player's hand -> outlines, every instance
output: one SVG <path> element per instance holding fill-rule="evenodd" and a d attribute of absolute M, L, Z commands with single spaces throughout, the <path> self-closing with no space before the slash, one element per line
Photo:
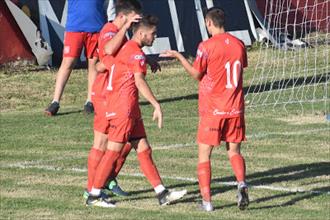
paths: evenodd
<path fill-rule="evenodd" d="M 158 56 L 161 57 L 176 58 L 178 58 L 179 54 L 180 53 L 174 50 L 168 50 L 163 52 Z"/>
<path fill-rule="evenodd" d="M 161 67 L 159 63 L 157 61 L 149 59 L 147 59 L 147 63 L 148 63 L 151 69 L 152 73 L 154 73 L 158 71 L 161 71 Z"/>
<path fill-rule="evenodd" d="M 142 18 L 142 16 L 138 14 L 133 16 L 128 16 L 126 19 L 125 25 L 124 23 L 126 29 L 129 29 L 131 27 L 132 23 L 136 23 L 140 21 Z"/>
<path fill-rule="evenodd" d="M 160 105 L 156 106 L 158 107 L 155 107 L 153 114 L 153 120 L 154 122 L 157 118 L 158 124 L 158 128 L 160 129 L 162 128 L 163 120 L 162 111 Z"/>
<path fill-rule="evenodd" d="M 98 62 L 96 65 L 96 71 L 100 73 L 100 72 L 104 72 L 106 70 L 106 66 L 101 62 Z"/>

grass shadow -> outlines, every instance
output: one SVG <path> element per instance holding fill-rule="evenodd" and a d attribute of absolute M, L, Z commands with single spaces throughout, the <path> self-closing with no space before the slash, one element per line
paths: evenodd
<path fill-rule="evenodd" d="M 276 81 L 264 83 L 253 85 L 245 86 L 243 89 L 245 95 L 252 93 L 259 93 L 271 91 L 276 90 L 281 90 L 281 89 L 294 87 L 302 85 L 311 85 L 315 84 L 322 83 L 329 81 L 329 77 L 326 76 L 330 74 L 320 74 L 318 75 L 311 76 L 305 77 L 305 76 L 287 79 L 276 80 Z M 161 103 L 166 103 L 185 100 L 197 100 L 198 98 L 198 94 L 192 94 L 188 95 L 169 98 L 168 98 L 157 100 Z M 140 102 L 140 105 L 149 105 L 150 103 L 145 101 L 144 102 Z"/>
<path fill-rule="evenodd" d="M 301 164 L 289 166 L 274 168 L 266 171 L 254 173 L 247 175 L 247 182 L 252 186 L 276 184 L 277 183 L 295 181 L 310 178 L 314 178 L 326 175 L 330 175 L 330 162 L 319 162 L 315 163 Z M 330 192 L 330 182 L 329 186 L 317 188 L 315 188 L 307 192 L 287 192 L 280 194 L 276 194 L 251 201 L 253 203 L 259 203 L 268 201 L 273 199 L 291 196 L 296 196 L 285 203 L 279 205 L 260 207 L 251 209 L 262 209 L 278 207 L 289 206 L 294 204 L 301 200 L 308 199 L 325 194 Z M 186 197 L 177 203 L 194 203 L 200 199 L 198 186 L 198 182 L 183 182 L 176 184 L 168 185 L 168 189 L 191 187 L 195 186 L 196 190 L 189 191 Z M 212 187 L 211 191 L 213 196 L 218 194 L 222 194 L 233 189 L 236 190 L 235 186 L 216 185 L 213 183 L 218 183 L 231 181 L 235 181 L 233 176 L 228 176 L 223 178 L 214 178 L 212 181 Z M 153 191 L 152 188 L 148 190 L 143 190 L 130 192 L 131 195 L 135 195 Z M 236 203 L 218 207 L 221 208 L 236 206 Z M 308 184 L 304 185 L 308 187 Z"/>
<path fill-rule="evenodd" d="M 60 112 L 55 115 L 56 116 L 61 116 L 75 114 L 79 114 L 83 112 L 83 110 L 74 110 L 74 111 Z"/>
<path fill-rule="evenodd" d="M 311 199 L 318 196 L 322 195 L 322 193 L 310 193 L 290 192 L 286 192 L 288 193 L 284 193 L 276 195 L 260 198 L 253 201 L 251 202 L 256 203 L 260 203 L 273 200 L 273 199 L 289 197 L 294 196 L 294 198 L 290 199 L 287 201 L 280 204 L 257 207 L 249 208 L 252 210 L 268 209 L 275 208 L 279 208 L 284 207 L 291 206 L 302 200 Z M 310 191 L 315 192 L 329 192 L 330 190 L 330 185 L 325 187 L 314 188 Z"/>

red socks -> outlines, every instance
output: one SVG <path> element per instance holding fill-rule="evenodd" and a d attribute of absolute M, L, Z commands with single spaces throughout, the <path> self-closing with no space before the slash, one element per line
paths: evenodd
<path fill-rule="evenodd" d="M 211 165 L 210 161 L 206 161 L 208 162 L 203 162 L 198 164 L 197 170 L 199 183 L 200 192 L 204 201 L 210 202 L 211 200 L 211 192 L 210 188 L 211 180 Z"/>
<path fill-rule="evenodd" d="M 210 161 L 206 161 L 208 162 L 199 163 L 197 168 L 200 191 L 204 201 L 210 202 L 211 198 L 210 186 L 211 180 L 211 165 Z M 239 154 L 236 154 L 230 158 L 231 165 L 236 177 L 237 181 L 241 182 L 245 181 L 245 162 L 243 157 Z"/>
<path fill-rule="evenodd" d="M 152 152 L 151 148 L 148 149 L 142 152 L 138 153 L 138 159 L 140 163 L 140 168 L 146 177 L 153 187 L 154 188 L 159 185 L 162 184 L 161 179 L 159 175 L 158 171 L 153 161 L 152 156 Z"/>
<path fill-rule="evenodd" d="M 109 179 L 114 180 L 112 179 L 116 178 L 124 164 L 126 160 L 126 158 L 132 149 L 131 144 L 127 143 L 127 145 L 126 143 L 120 153 L 120 155 L 115 164 L 115 167 L 109 176 L 108 180 Z"/>
<path fill-rule="evenodd" d="M 92 147 L 89 153 L 88 158 L 88 175 L 87 188 L 88 192 L 90 192 L 92 188 L 95 174 L 97 166 L 98 166 L 105 152 Z"/>
<path fill-rule="evenodd" d="M 231 165 L 237 180 L 239 182 L 245 181 L 245 162 L 243 156 L 239 154 L 236 154 L 230 158 Z"/>
<path fill-rule="evenodd" d="M 99 164 L 96 170 L 95 177 L 94 175 L 93 187 L 97 189 L 101 189 L 104 185 L 107 179 L 110 172 L 114 169 L 114 165 L 116 161 L 120 155 L 120 153 L 115 151 L 107 150 L 99 163 Z"/>

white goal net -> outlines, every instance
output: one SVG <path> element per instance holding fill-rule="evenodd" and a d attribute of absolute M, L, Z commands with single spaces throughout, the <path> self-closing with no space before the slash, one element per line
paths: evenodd
<path fill-rule="evenodd" d="M 257 62 L 249 65 L 254 69 L 253 76 L 245 76 L 246 96 L 247 109 L 269 109 L 269 107 L 276 111 L 281 111 L 303 113 L 312 113 L 329 114 L 329 107 L 330 47 L 330 19 L 329 14 L 330 8 L 330 1 L 326 0 L 266 0 L 264 2 L 263 15 L 262 28 L 259 37 L 265 36 L 258 45 L 257 49 L 252 50 L 251 55 L 256 57 Z"/>

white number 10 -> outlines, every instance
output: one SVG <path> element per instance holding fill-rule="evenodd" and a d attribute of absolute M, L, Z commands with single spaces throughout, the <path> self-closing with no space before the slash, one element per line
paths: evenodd
<path fill-rule="evenodd" d="M 233 86 L 231 82 L 231 67 L 233 67 L 233 72 L 232 70 L 233 78 L 233 83 L 235 88 L 237 87 L 238 83 L 238 77 L 237 72 L 240 71 L 241 71 L 241 64 L 239 60 L 236 60 L 232 66 L 231 65 L 229 61 L 226 63 L 225 68 L 226 68 L 227 80 L 226 88 L 228 89 L 233 88 Z"/>
<path fill-rule="evenodd" d="M 109 82 L 107 88 L 107 90 L 112 91 L 113 89 L 112 85 L 112 81 L 115 65 L 114 63 L 111 67 L 109 78 Z"/>

